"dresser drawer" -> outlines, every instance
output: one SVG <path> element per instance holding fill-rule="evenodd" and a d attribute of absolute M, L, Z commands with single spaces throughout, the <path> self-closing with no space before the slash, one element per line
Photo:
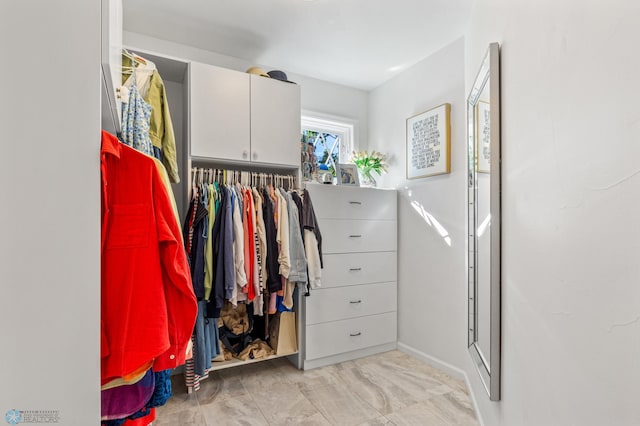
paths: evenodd
<path fill-rule="evenodd" d="M 363 220 L 343 220 L 328 219 L 320 221 L 322 236 L 324 254 L 338 253 L 369 252 L 384 251 L 395 251 L 397 246 L 397 226 L 395 221 Z"/>
<path fill-rule="evenodd" d="M 397 338 L 397 317 L 396 312 L 382 314 L 306 326 L 306 359 L 311 360 L 383 344 L 395 342 Z"/>
<path fill-rule="evenodd" d="M 314 324 L 363 316 L 396 311 L 397 307 L 396 282 L 381 283 L 313 290 L 311 297 L 306 298 L 306 325 Z"/>
<path fill-rule="evenodd" d="M 323 289 L 337 287 L 371 283 L 397 281 L 397 252 L 389 252 L 352 253 L 342 254 L 327 254 L 323 256 L 323 264 L 321 284 Z"/>
<path fill-rule="evenodd" d="M 384 190 L 369 188 L 326 185 L 308 185 L 307 189 L 310 193 L 317 219 L 364 219 L 387 220 L 396 220 L 397 214 L 397 194 L 395 190 Z"/>

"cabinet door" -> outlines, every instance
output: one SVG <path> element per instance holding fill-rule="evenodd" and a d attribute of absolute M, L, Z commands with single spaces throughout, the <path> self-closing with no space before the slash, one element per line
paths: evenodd
<path fill-rule="evenodd" d="M 121 100 L 116 88 L 119 88 L 122 84 L 122 60 L 123 28 L 123 9 L 122 0 L 101 0 L 101 31 L 102 35 L 101 58 L 104 82 L 103 83 L 103 97 L 102 128 L 115 134 L 121 131 Z"/>
<path fill-rule="evenodd" d="M 189 87 L 190 99 L 190 122 L 191 156 L 230 160 L 249 161 L 250 145 L 250 108 L 249 75 L 236 71 L 199 63 L 192 62 L 190 69 Z"/>
<path fill-rule="evenodd" d="M 300 141 L 301 137 L 300 122 L 300 87 L 296 84 L 284 82 L 251 74 L 251 162 L 279 164 L 295 167 L 300 167 Z"/>

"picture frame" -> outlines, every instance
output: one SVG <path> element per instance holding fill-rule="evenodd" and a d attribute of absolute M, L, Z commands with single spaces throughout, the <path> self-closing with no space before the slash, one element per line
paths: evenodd
<path fill-rule="evenodd" d="M 450 116 L 451 104 L 446 103 L 406 119 L 406 173 L 407 179 L 415 179 L 450 173 L 451 169 L 451 158 L 450 151 L 451 147 Z"/>
<path fill-rule="evenodd" d="M 479 102 L 475 105 L 476 123 L 477 128 L 475 133 L 476 137 L 475 146 L 477 159 L 476 166 L 479 173 L 490 173 L 490 104 L 485 101 L 477 101 Z"/>
<path fill-rule="evenodd" d="M 335 165 L 337 180 L 337 185 L 350 186 L 359 186 L 359 178 L 356 164 L 346 164 L 336 163 Z"/>

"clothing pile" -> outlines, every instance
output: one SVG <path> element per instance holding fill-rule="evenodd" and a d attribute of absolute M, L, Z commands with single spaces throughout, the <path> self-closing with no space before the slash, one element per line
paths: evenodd
<path fill-rule="evenodd" d="M 190 266 L 194 293 L 198 299 L 198 313 L 194 336 L 194 358 L 186 363 L 186 385 L 197 391 L 200 379 L 207 376 L 213 360 L 224 359 L 225 349 L 238 358 L 248 346 L 250 354 L 270 354 L 265 343 L 269 340 L 268 325 L 269 315 L 292 310 L 294 305 L 294 292 L 297 285 L 307 291 L 320 286 L 322 262 L 322 238 L 308 190 L 293 191 L 268 185 L 258 187 L 236 183 L 229 185 L 213 182 L 195 184 L 191 190 L 191 201 L 183 229 L 183 235 Z M 235 316 L 244 319 L 234 323 L 226 320 Z"/>

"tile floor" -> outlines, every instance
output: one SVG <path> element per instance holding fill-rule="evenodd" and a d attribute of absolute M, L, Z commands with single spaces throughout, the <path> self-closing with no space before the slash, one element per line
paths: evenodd
<path fill-rule="evenodd" d="M 478 425 L 473 408 L 464 383 L 417 359 L 398 351 L 394 351 L 307 371 L 298 370 L 285 359 L 277 359 L 214 372 L 209 378 L 202 382 L 200 391 L 188 396 L 182 375 L 174 376 L 174 395 L 165 406 L 159 409 L 153 426 L 248 425 L 414 425 L 418 426 Z"/>

